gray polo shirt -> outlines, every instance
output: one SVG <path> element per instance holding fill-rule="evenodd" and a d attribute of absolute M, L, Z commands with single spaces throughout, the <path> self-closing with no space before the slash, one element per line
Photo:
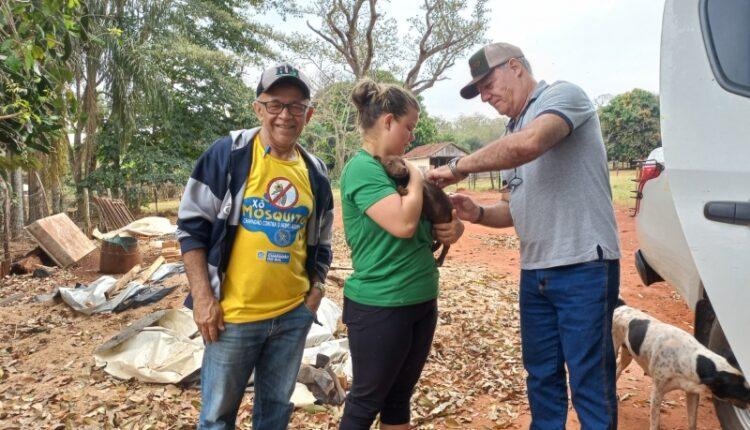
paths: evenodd
<path fill-rule="evenodd" d="M 599 256 L 598 246 L 604 259 L 620 259 L 620 253 L 605 151 L 598 116 L 593 104 L 581 88 L 568 82 L 559 81 L 549 85 L 542 80 L 534 90 L 528 104 L 520 116 L 508 124 L 508 133 L 517 132 L 542 114 L 555 114 L 565 120 L 573 131 L 567 137 L 536 159 L 517 168 L 503 172 L 503 179 L 521 178 L 510 183 L 521 183 L 511 189 L 510 210 L 521 244 L 521 268 L 527 270 L 548 268 L 596 260 Z"/>

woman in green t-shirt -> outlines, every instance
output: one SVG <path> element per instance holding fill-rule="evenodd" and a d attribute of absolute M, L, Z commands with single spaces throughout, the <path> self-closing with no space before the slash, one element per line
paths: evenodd
<path fill-rule="evenodd" d="M 452 222 L 433 226 L 427 221 L 420 218 L 423 197 L 422 172 L 407 161 L 410 177 L 405 195 L 400 195 L 393 180 L 387 176 L 377 157 L 402 154 L 412 141 L 419 114 L 418 102 L 411 93 L 399 86 L 378 84 L 368 79 L 358 83 L 351 97 L 358 110 L 358 118 L 363 140 L 362 147 L 344 167 L 341 178 L 342 211 L 347 244 L 351 248 L 354 272 L 346 281 L 343 322 L 347 325 L 353 364 L 353 383 L 347 398 L 340 430 L 368 430 L 379 412 L 382 429 L 409 429 L 410 399 L 429 352 L 437 320 L 438 272 L 431 249 L 433 235 L 442 242 L 452 244 L 463 234 L 463 225 L 454 214 Z"/>

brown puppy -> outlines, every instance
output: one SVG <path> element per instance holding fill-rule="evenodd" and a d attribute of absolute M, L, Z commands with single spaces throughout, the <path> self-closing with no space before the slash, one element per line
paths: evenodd
<path fill-rule="evenodd" d="M 451 222 L 453 206 L 451 200 L 443 190 L 429 182 L 425 181 L 423 188 L 423 204 L 421 214 L 422 217 L 434 224 L 439 224 Z M 409 181 L 409 171 L 403 159 L 398 156 L 389 156 L 383 157 L 375 156 L 374 158 L 379 161 L 383 165 L 386 172 L 396 183 L 399 194 L 404 195 L 406 192 L 406 186 Z M 441 267 L 451 245 L 443 244 L 443 248 L 440 255 L 436 260 L 437 266 Z M 433 252 L 440 248 L 441 243 L 436 240 L 432 248 Z"/>

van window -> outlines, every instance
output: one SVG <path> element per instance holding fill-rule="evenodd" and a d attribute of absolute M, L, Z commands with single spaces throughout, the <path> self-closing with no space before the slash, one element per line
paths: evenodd
<path fill-rule="evenodd" d="M 727 90 L 741 95 L 750 96 L 750 0 L 702 0 L 701 5 L 701 23 L 705 42 L 712 69 L 720 85 Z"/>

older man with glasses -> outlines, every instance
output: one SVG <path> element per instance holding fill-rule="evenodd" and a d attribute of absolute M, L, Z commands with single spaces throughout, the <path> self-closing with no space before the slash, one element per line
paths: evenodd
<path fill-rule="evenodd" d="M 457 194 L 452 196 L 459 218 L 497 228 L 514 226 L 521 241 L 520 307 L 523 362 L 528 373 L 527 386 L 533 429 L 564 429 L 566 425 L 568 406 L 566 364 L 568 370 L 573 403 L 583 429 L 615 429 L 617 424 L 614 350 L 611 335 L 612 318 L 619 291 L 619 247 L 605 151 L 596 109 L 580 87 L 562 80 L 551 84 L 535 80 L 528 62 L 519 47 L 504 43 L 493 43 L 482 48 L 468 60 L 472 79 L 460 92 L 466 100 L 481 94 L 482 100 L 510 119 L 506 135 L 465 157 L 453 159 L 448 165 L 427 173 L 427 179 L 442 185 L 456 183 L 471 173 L 504 170 L 511 199 L 486 207 L 477 205 L 468 196 Z"/>
<path fill-rule="evenodd" d="M 325 164 L 298 145 L 298 139 L 312 115 L 310 86 L 305 76 L 293 65 L 281 62 L 263 71 L 253 106 L 261 124 L 257 129 L 235 131 L 213 143 L 199 159 L 185 189 L 178 213 L 178 233 L 190 287 L 187 305 L 193 307 L 194 319 L 206 344 L 201 373 L 202 404 L 198 429 L 233 429 L 247 383 L 254 371 L 253 429 L 279 430 L 287 428 L 293 408 L 290 400 L 300 366 L 305 340 L 325 291 L 324 281 L 332 259 L 331 246 L 333 211 L 333 199 Z"/>

